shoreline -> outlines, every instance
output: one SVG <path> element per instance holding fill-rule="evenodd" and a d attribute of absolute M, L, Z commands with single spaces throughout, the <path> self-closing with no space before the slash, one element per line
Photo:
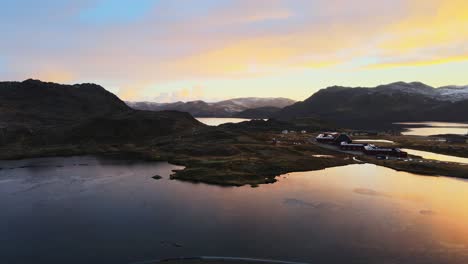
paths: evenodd
<path fill-rule="evenodd" d="M 41 147 L 28 150 L 19 148 L 14 151 L 6 152 L 1 150 L 0 159 L 20 159 L 46 157 L 61 157 L 91 155 L 107 157 L 127 158 L 144 161 L 164 161 L 185 168 L 177 171 L 169 178 L 194 183 L 204 183 L 225 186 L 238 186 L 249 185 L 256 187 L 261 184 L 270 184 L 276 182 L 278 176 L 293 172 L 312 171 L 352 164 L 369 163 L 401 171 L 422 175 L 468 178 L 468 166 L 449 163 L 434 163 L 413 161 L 383 160 L 378 160 L 374 157 L 352 153 L 344 153 L 330 146 L 326 148 L 309 142 L 298 145 L 286 143 L 282 145 L 274 145 L 267 141 L 261 140 L 239 140 L 223 142 L 218 140 L 210 141 L 204 141 L 187 136 L 187 141 L 172 143 L 157 142 L 151 146 L 122 145 L 118 148 L 114 145 L 95 145 L 91 147 L 87 145 L 78 146 L 74 145 Z M 272 137 L 272 133 L 254 133 L 249 136 L 259 136 L 263 139 Z M 303 139 L 310 138 L 311 134 L 303 137 Z M 359 155 L 359 160 L 352 159 Z"/>

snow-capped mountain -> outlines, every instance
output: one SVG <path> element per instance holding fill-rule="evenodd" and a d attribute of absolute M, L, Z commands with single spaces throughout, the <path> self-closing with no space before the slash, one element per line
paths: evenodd
<path fill-rule="evenodd" d="M 444 100 L 457 101 L 464 100 L 468 99 L 468 85 L 466 86 L 447 86 L 441 87 L 436 89 L 437 95 L 441 97 L 440 98 Z"/>
<path fill-rule="evenodd" d="M 181 102 L 169 103 L 143 102 L 125 102 L 134 109 L 155 111 L 170 110 L 174 110 L 188 112 L 196 117 L 231 117 L 245 110 L 250 109 L 266 107 L 273 107 L 282 108 L 291 105 L 296 102 L 286 98 L 266 98 L 249 97 L 245 98 L 238 98 L 211 103 L 200 101 Z"/>
<path fill-rule="evenodd" d="M 436 88 L 417 82 L 407 83 L 399 82 L 373 87 L 346 87 L 334 86 L 322 89 L 303 101 L 294 104 L 274 113 L 273 117 L 286 120 L 298 118 L 319 118 L 350 126 L 362 127 L 367 126 L 371 127 L 377 123 L 391 124 L 392 122 L 415 121 L 425 121 L 464 122 L 468 121 L 468 86 L 452 86 Z"/>
<path fill-rule="evenodd" d="M 403 82 L 394 82 L 396 83 L 392 83 L 378 86 L 373 90 L 370 91 L 389 94 L 396 93 L 421 94 L 429 96 L 434 95 L 435 89 L 432 87 L 420 82 L 413 82 L 409 83 Z"/>
<path fill-rule="evenodd" d="M 397 82 L 389 84 L 377 86 L 374 90 L 370 90 L 370 92 L 376 92 L 386 94 L 397 94 L 395 93 L 404 94 L 418 94 L 430 97 L 434 99 L 446 101 L 459 101 L 468 99 L 468 86 L 446 86 L 435 88 L 420 82 L 413 82 L 409 83 L 401 82 Z"/>

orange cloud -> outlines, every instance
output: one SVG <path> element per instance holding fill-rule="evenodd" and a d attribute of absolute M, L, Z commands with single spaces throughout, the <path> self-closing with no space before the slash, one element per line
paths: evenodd
<path fill-rule="evenodd" d="M 330 67 L 348 61 L 359 53 L 354 49 L 349 51 L 345 54 L 338 54 L 338 52 L 348 49 L 361 42 L 365 41 L 364 35 L 366 31 L 348 33 L 345 27 L 334 27 L 335 33 L 331 35 L 312 34 L 306 31 L 287 34 L 275 34 L 252 38 L 246 38 L 231 42 L 226 45 L 188 56 L 167 63 L 167 68 L 169 72 L 184 74 L 191 76 L 241 77 L 273 74 L 297 69 Z M 346 43 L 339 40 L 343 38 L 347 39 Z"/>
<path fill-rule="evenodd" d="M 353 74 L 339 76 L 345 84 L 360 74 L 366 79 L 379 78 L 375 76 L 365 76 L 365 70 L 452 63 L 467 60 L 468 48 L 468 1 L 464 0 L 358 0 L 354 1 L 332 0 L 304 1 L 254 0 L 240 0 L 218 5 L 209 9 L 190 13 L 190 4 L 184 5 L 175 1 L 165 1 L 148 16 L 134 23 L 81 28 L 72 18 L 74 12 L 58 20 L 38 28 L 31 23 L 28 27 L 18 28 L 20 33 L 7 35 L 8 41 L 0 42 L 1 52 L 7 55 L 11 77 L 18 79 L 32 77 L 58 82 L 87 81 L 108 82 L 118 88 L 118 94 L 125 99 L 130 100 L 152 92 L 167 98 L 182 99 L 196 97 L 190 89 L 178 89 L 217 80 L 227 80 L 222 85 L 235 89 L 225 83 L 234 80 L 245 80 L 244 87 L 254 87 L 259 84 L 248 80 L 257 78 L 270 79 L 304 73 L 301 83 L 314 83 L 309 79 L 316 78 L 320 86 L 327 78 L 336 81 L 337 72 L 346 71 Z M 32 44 L 29 39 L 41 39 L 41 45 Z M 364 67 L 360 66 L 367 61 L 381 62 Z M 301 85 L 296 77 L 285 82 Z M 55 66 L 43 69 L 43 61 Z M 72 35 L 64 25 L 76 29 Z M 166 94 L 162 95 L 159 87 L 165 87 Z M 57 37 L 61 41 L 51 41 Z"/>
<path fill-rule="evenodd" d="M 203 88 L 199 86 L 194 86 L 196 87 L 186 88 L 182 88 L 182 89 L 167 93 L 159 93 L 155 98 L 151 98 L 151 100 L 162 103 L 170 102 L 183 101 L 189 101 L 198 100 L 204 96 L 204 90 Z"/>
<path fill-rule="evenodd" d="M 123 100 L 130 101 L 135 100 L 140 97 L 142 91 L 146 89 L 150 84 L 151 86 L 151 81 L 147 80 L 142 80 L 144 81 L 139 81 L 121 86 L 118 90 L 117 95 Z"/>
<path fill-rule="evenodd" d="M 67 71 L 62 69 L 53 68 L 49 68 L 40 72 L 35 76 L 30 76 L 33 78 L 37 78 L 46 81 L 51 82 L 64 83 L 68 83 L 72 82 L 75 78 L 75 76 L 71 71 Z"/>
<path fill-rule="evenodd" d="M 399 67 L 417 67 L 435 65 L 440 64 L 451 63 L 455 62 L 468 61 L 468 55 L 457 55 L 453 56 L 446 56 L 438 58 L 421 59 L 417 60 L 411 60 L 391 62 L 387 62 L 368 65 L 363 68 L 369 69 L 381 69 Z"/>
<path fill-rule="evenodd" d="M 412 0 L 407 3 L 408 14 L 407 17 L 390 25 L 386 30 L 388 36 L 379 46 L 383 52 L 383 56 L 390 57 L 396 57 L 411 56 L 415 53 L 424 55 L 427 59 L 427 64 L 450 62 L 452 60 L 458 61 L 462 55 L 452 53 L 457 52 L 463 53 L 468 52 L 468 1 L 464 0 Z M 439 58 L 444 55 L 448 58 Z"/>

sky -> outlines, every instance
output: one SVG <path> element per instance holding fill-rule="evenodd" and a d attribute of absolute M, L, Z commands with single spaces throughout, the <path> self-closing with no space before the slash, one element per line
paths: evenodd
<path fill-rule="evenodd" d="M 0 81 L 20 81 L 30 78 L 62 83 L 98 83 L 125 100 L 162 102 L 200 100 L 212 101 L 236 97 L 286 97 L 301 101 L 322 88 L 333 85 L 354 86 L 372 86 L 399 81 L 420 81 L 433 86 L 468 85 L 468 0 L 235 0 L 43 0 L 0 0 Z"/>

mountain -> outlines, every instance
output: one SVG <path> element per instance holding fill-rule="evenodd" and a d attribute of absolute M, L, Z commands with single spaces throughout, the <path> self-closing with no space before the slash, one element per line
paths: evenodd
<path fill-rule="evenodd" d="M 266 106 L 268 107 L 263 107 L 247 109 L 234 115 L 234 117 L 238 118 L 257 119 L 267 119 L 273 117 L 275 113 L 279 112 L 282 108 L 274 107 L 270 107 Z"/>
<path fill-rule="evenodd" d="M 167 110 L 173 110 L 187 112 L 196 117 L 233 117 L 237 114 L 245 110 L 249 109 L 265 107 L 276 107 L 281 108 L 293 104 L 295 101 L 285 98 L 260 98 L 251 97 L 247 98 L 238 98 L 211 103 L 200 101 L 178 102 L 172 103 L 138 102 L 126 102 L 129 106 L 135 109 L 156 111 Z"/>
<path fill-rule="evenodd" d="M 170 111 L 160 112 L 141 111 L 132 109 L 116 96 L 97 84 L 88 84 L 64 85 L 53 83 L 48 83 L 30 79 L 22 82 L 0 82 L 0 145 L 28 140 L 31 140 L 38 144 L 47 143 L 55 143 L 74 142 L 90 140 L 113 140 L 117 142 L 133 139 L 137 140 L 164 135 L 172 134 L 178 131 L 191 129 L 202 125 L 187 113 Z"/>
<path fill-rule="evenodd" d="M 238 98 L 222 101 L 215 104 L 220 105 L 233 106 L 232 111 L 238 111 L 243 108 L 244 110 L 247 109 L 272 106 L 276 107 L 283 108 L 296 102 L 295 101 L 287 98 L 264 98 L 250 97 L 245 98 Z"/>
<path fill-rule="evenodd" d="M 371 126 L 378 123 L 387 123 L 405 121 L 468 121 L 468 100 L 463 99 L 467 94 L 463 88 L 446 87 L 442 88 L 434 88 L 419 82 L 406 83 L 398 82 L 370 88 L 356 87 L 358 88 L 335 86 L 320 90 L 304 101 L 289 106 L 276 113 L 274 117 L 285 120 L 308 117 L 319 118 L 350 126 L 361 126 L 366 125 Z M 456 98 L 446 91 L 457 90 Z"/>
<path fill-rule="evenodd" d="M 443 99 L 446 100 L 453 101 L 457 101 L 468 100 L 468 85 L 466 86 L 446 86 L 436 89 L 438 96 Z"/>

